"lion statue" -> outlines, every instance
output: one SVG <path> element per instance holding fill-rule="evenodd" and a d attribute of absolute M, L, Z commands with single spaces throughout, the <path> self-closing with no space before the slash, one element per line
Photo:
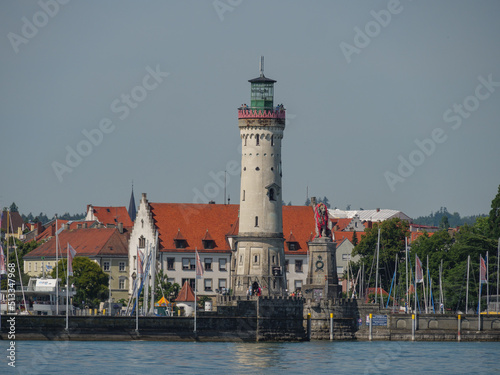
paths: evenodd
<path fill-rule="evenodd" d="M 324 203 L 320 203 L 316 205 L 315 210 L 316 235 L 316 237 L 329 237 L 331 232 L 329 227 L 328 210 Z"/>

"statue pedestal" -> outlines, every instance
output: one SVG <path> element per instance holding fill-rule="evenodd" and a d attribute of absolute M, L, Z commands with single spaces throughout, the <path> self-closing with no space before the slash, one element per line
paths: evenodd
<path fill-rule="evenodd" d="M 341 289 L 338 284 L 336 260 L 336 244 L 328 237 L 318 237 L 308 243 L 309 248 L 308 273 L 306 284 L 303 286 L 304 298 L 310 298 L 313 300 L 338 298 L 340 297 Z"/>

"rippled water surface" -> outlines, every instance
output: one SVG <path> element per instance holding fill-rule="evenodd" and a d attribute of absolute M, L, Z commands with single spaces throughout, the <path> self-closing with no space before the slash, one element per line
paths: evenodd
<path fill-rule="evenodd" d="M 500 373 L 500 343 L 412 342 L 317 342 L 295 343 L 214 343 L 156 342 L 80 342 L 76 341 L 66 342 L 16 341 L 16 369 L 7 366 L 7 360 L 3 354 L 0 360 L 0 374 L 18 373 L 25 374 L 209 374 L 217 373 L 254 374 L 360 374 L 432 373 L 449 374 L 485 374 Z M 8 347 L 6 342 L 0 342 L 0 348 L 4 354 Z"/>

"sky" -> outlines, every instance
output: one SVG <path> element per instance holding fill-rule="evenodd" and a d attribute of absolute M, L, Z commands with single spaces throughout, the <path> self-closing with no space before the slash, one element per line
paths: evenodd
<path fill-rule="evenodd" d="M 250 79 L 258 77 L 260 56 L 265 56 L 264 75 L 275 80 L 275 104 L 283 103 L 288 112 L 282 152 L 284 201 L 302 205 L 308 196 L 328 197 L 332 207 L 358 209 L 385 208 L 399 210 L 414 218 L 444 208 L 462 215 L 487 214 L 500 184 L 500 46 L 500 1 L 433 1 L 389 0 L 378 1 L 219 0 L 197 1 L 58 0 L 0 1 L 0 207 L 16 203 L 23 214 L 84 213 L 87 203 L 99 206 L 128 206 L 133 181 L 136 203 L 145 192 L 151 202 L 224 202 L 224 170 L 226 174 L 226 191 L 231 203 L 239 203 L 239 167 L 242 158 L 236 108 L 250 101 Z"/>

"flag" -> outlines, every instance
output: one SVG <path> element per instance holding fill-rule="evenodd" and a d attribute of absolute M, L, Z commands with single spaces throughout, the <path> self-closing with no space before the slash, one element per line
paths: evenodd
<path fill-rule="evenodd" d="M 422 269 L 422 264 L 417 255 L 416 258 L 416 270 L 415 281 L 416 283 L 420 283 L 424 281 Z"/>
<path fill-rule="evenodd" d="M 0 275 L 5 274 L 7 274 L 6 263 L 5 256 L 2 247 L 0 243 Z"/>
<path fill-rule="evenodd" d="M 143 271 L 143 258 L 144 256 L 142 251 L 138 249 L 137 249 L 138 267 L 138 275 L 139 279 L 142 279 Z"/>
<path fill-rule="evenodd" d="M 480 258 L 480 284 L 487 283 L 487 270 L 486 265 L 484 260 L 481 255 Z"/>
<path fill-rule="evenodd" d="M 70 244 L 68 243 L 67 247 L 67 251 L 68 265 L 67 264 L 68 270 L 68 276 L 73 276 L 73 272 L 72 263 L 73 259 L 76 255 L 76 251 L 72 248 Z"/>
<path fill-rule="evenodd" d="M 199 255 L 197 251 L 195 251 L 196 257 L 196 277 L 197 279 L 201 279 L 203 276 L 203 269 Z"/>

